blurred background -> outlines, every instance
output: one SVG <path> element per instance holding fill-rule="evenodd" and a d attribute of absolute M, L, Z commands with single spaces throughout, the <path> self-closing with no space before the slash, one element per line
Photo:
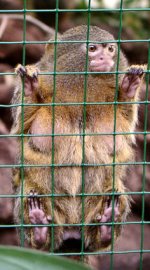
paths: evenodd
<path fill-rule="evenodd" d="M 0 105 L 0 135 L 4 135 L 0 140 L 0 165 L 13 164 L 16 150 L 16 143 L 15 138 L 6 138 L 5 135 L 9 133 L 12 124 L 11 113 L 9 106 L 13 92 L 14 86 L 14 68 L 18 63 L 22 63 L 23 59 L 23 51 L 24 45 L 18 43 L 23 40 L 23 30 L 25 26 L 23 22 L 23 9 L 29 9 L 26 13 L 26 41 L 48 41 L 54 33 L 56 25 L 55 23 L 56 19 L 56 0 L 12 0 L 0 0 Z M 127 57 L 130 64 L 144 64 L 150 62 L 150 45 L 147 40 L 150 38 L 150 0 L 126 0 L 122 1 L 118 0 L 70 0 L 59 0 L 58 25 L 58 30 L 60 33 L 74 26 L 82 24 L 87 24 L 89 16 L 91 24 L 96 25 L 112 33 L 116 39 L 127 40 L 121 44 L 122 49 Z M 133 200 L 131 206 L 132 210 L 128 220 L 131 224 L 124 225 L 122 236 L 115 245 L 114 250 L 120 252 L 113 255 L 113 268 L 110 268 L 111 255 L 97 256 L 92 256 L 92 263 L 95 268 L 100 270 L 117 269 L 131 270 L 150 269 L 150 194 L 150 168 L 148 164 L 145 168 L 141 165 L 130 166 L 126 181 L 126 186 L 130 191 L 139 193 L 131 196 Z M 144 158 L 148 162 L 150 161 L 150 134 L 146 135 L 138 134 L 135 147 L 136 161 L 141 162 Z M 4 196 L 0 196 L 0 225 L 13 225 L 12 208 L 12 199 Z M 25 64 L 30 64 L 39 61 L 43 53 L 45 44 L 27 44 L 25 50 L 26 60 Z M 8 195 L 12 194 L 11 179 L 11 169 L 0 166 L 0 195 Z M 139 109 L 139 123 L 135 131 L 144 131 L 144 125 L 149 132 L 150 124 L 150 105 L 142 104 Z M 18 240 L 15 229 L 11 228 L 0 228 L 0 244 L 9 245 L 18 245 Z M 141 95 L 141 100 L 146 100 L 146 88 L 148 91 L 148 101 L 150 97 L 150 88 L 147 82 L 143 87 Z M 118 11 L 121 5 L 125 9 L 122 13 Z M 146 155 L 144 156 L 144 145 L 146 148 Z M 145 122 L 146 116 L 146 112 L 148 117 L 147 123 Z M 91 9 L 88 13 L 89 3 Z M 132 42 L 137 39 L 139 42 Z M 14 42 L 14 44 L 9 44 L 9 42 Z M 145 223 L 141 224 L 141 221 L 145 221 Z M 138 251 L 142 248 L 142 252 Z M 40 12 L 41 9 L 45 11 Z M 143 173 L 145 170 L 145 177 Z"/>

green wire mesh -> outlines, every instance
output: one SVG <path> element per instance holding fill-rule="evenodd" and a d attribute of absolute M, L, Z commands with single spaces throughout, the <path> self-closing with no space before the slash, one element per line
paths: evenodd
<path fill-rule="evenodd" d="M 49 41 L 49 43 L 54 43 L 54 72 L 47 72 L 43 75 L 53 75 L 54 81 L 54 92 L 53 99 L 51 104 L 24 104 L 24 81 L 22 87 L 22 100 L 21 104 L 11 105 L 0 105 L 2 107 L 10 108 L 13 106 L 21 106 L 22 110 L 22 133 L 14 135 L 10 134 L 6 135 L 0 135 L 0 137 L 17 137 L 21 139 L 21 147 L 22 153 L 21 160 L 21 164 L 9 165 L 0 164 L 0 168 L 20 168 L 21 174 L 21 191 L 20 195 L 0 195 L 0 198 L 20 198 L 21 202 L 21 224 L 10 224 L 0 225 L 0 228 L 20 228 L 21 232 L 20 234 L 21 246 L 24 246 L 24 229 L 36 226 L 29 224 L 24 224 L 24 208 L 23 199 L 29 196 L 24 194 L 24 167 L 47 167 L 51 168 L 52 186 L 52 193 L 44 195 L 36 195 L 40 197 L 49 197 L 52 203 L 52 224 L 48 225 L 51 229 L 51 241 L 50 254 L 57 255 L 63 255 L 67 256 L 74 255 L 80 255 L 83 259 L 85 255 L 89 255 L 110 254 L 111 258 L 110 263 L 110 269 L 113 269 L 114 254 L 140 253 L 140 262 L 139 269 L 142 270 L 142 258 L 144 253 L 149 253 L 150 250 L 144 250 L 144 224 L 150 224 L 150 221 L 144 221 L 145 195 L 150 193 L 150 191 L 145 191 L 146 173 L 146 166 L 150 164 L 146 159 L 147 148 L 146 137 L 150 133 L 147 129 L 148 109 L 148 94 L 149 72 L 146 70 L 146 92 L 145 101 L 133 102 L 117 102 L 118 94 L 118 75 L 124 73 L 119 71 L 120 51 L 121 43 L 126 43 L 130 42 L 132 43 L 141 42 L 149 44 L 148 55 L 148 71 L 150 64 L 150 39 L 121 40 L 121 36 L 123 24 L 123 14 L 133 12 L 150 11 L 150 7 L 144 8 L 124 8 L 124 1 L 120 0 L 120 7 L 111 9 L 101 8 L 92 8 L 91 6 L 92 0 L 88 1 L 87 8 L 75 9 L 59 9 L 59 0 L 56 0 L 56 7 L 54 10 L 34 9 L 27 9 L 27 1 L 24 0 L 24 6 L 22 10 L 0 10 L 0 14 L 14 13 L 23 14 L 24 19 L 23 30 L 23 37 L 22 41 L 4 42 L 0 42 L 0 44 L 23 44 L 22 64 L 26 66 L 26 44 L 45 44 L 48 42 L 42 41 L 26 41 L 26 14 L 34 12 L 56 12 L 55 21 L 55 34 L 54 41 Z M 94 13 L 105 14 L 105 12 L 114 12 L 118 14 L 118 38 L 112 42 L 116 42 L 118 46 L 117 68 L 115 72 L 104 72 L 107 74 L 115 73 L 116 77 L 116 90 L 114 102 L 100 102 L 90 103 L 86 101 L 87 76 L 91 73 L 87 71 L 88 63 L 88 57 L 86 57 L 86 64 L 85 71 L 80 73 L 84 75 L 84 95 L 83 102 L 77 103 L 55 103 L 56 85 L 56 76 L 60 76 L 64 74 L 80 74 L 77 72 L 56 72 L 57 60 L 56 62 L 57 50 L 57 44 L 63 41 L 57 41 L 59 20 L 59 14 L 64 12 L 73 12 L 86 14 L 86 23 L 88 28 L 87 33 L 87 46 L 89 43 L 89 27 L 91 23 L 91 17 Z M 122 193 L 126 195 L 136 195 L 138 194 L 142 196 L 142 208 L 141 221 L 131 222 L 127 221 L 123 223 L 124 225 L 135 224 L 139 224 L 141 227 L 141 235 L 139 236 L 141 240 L 140 249 L 124 251 L 114 251 L 114 224 L 123 224 L 120 222 L 114 222 L 114 220 L 108 224 L 112 225 L 112 242 L 110 251 L 92 252 L 85 252 L 84 247 L 84 230 L 85 226 L 93 225 L 94 226 L 99 225 L 99 223 L 89 224 L 84 224 L 84 202 L 85 196 L 93 196 L 112 195 L 113 211 L 114 213 L 114 198 L 116 194 L 115 189 L 115 171 L 116 165 L 123 165 L 121 166 L 130 165 L 139 165 L 143 166 L 142 188 L 142 192 L 131 192 L 129 191 Z M 82 222 L 79 224 L 60 224 L 63 226 L 81 226 L 81 249 L 79 253 L 55 253 L 54 248 L 54 228 L 60 225 L 54 224 L 54 204 L 55 198 L 60 197 L 70 196 L 72 195 L 60 194 L 55 194 L 54 190 L 55 174 L 55 168 L 58 167 L 81 166 L 80 164 L 70 165 L 72 164 L 55 164 L 54 161 L 55 154 L 54 141 L 57 136 L 82 136 L 82 190 L 81 194 L 74 195 L 82 197 Z M 90 104 L 96 106 L 101 106 L 109 104 L 114 106 L 114 128 L 112 133 L 113 137 L 113 162 L 110 164 L 85 164 L 85 136 L 99 136 L 110 135 L 110 133 L 90 133 L 86 133 L 86 106 Z M 47 135 L 35 134 L 37 135 L 28 134 L 24 134 L 24 106 L 52 106 L 52 133 Z M 135 131 L 131 133 L 127 132 L 116 132 L 116 118 L 117 106 L 120 104 L 145 104 L 144 131 L 140 132 Z M 44 164 L 28 165 L 24 164 L 24 138 L 29 137 L 33 137 L 36 136 L 52 136 L 52 162 L 49 164 Z M 78 106 L 83 105 L 83 127 L 80 134 L 59 134 L 55 133 L 55 106 Z M 117 163 L 115 154 L 116 152 L 116 135 L 122 135 L 135 134 L 143 134 L 144 136 L 143 160 L 140 162 Z M 113 192 L 109 193 L 87 194 L 84 190 L 84 179 L 85 169 L 89 166 L 111 166 L 113 178 L 112 188 Z M 0 75 L 15 75 L 14 71 L 5 73 L 0 73 Z M 69 42 L 80 42 L 78 41 L 64 41 Z M 84 42 L 86 41 L 82 41 L 80 43 Z M 117 194 L 122 194 L 117 192 Z"/>

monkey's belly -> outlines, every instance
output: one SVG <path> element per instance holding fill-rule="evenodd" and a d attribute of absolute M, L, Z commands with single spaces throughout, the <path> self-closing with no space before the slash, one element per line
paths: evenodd
<path fill-rule="evenodd" d="M 86 137 L 85 140 L 84 159 L 85 166 L 81 166 L 82 162 L 83 150 L 82 139 L 78 136 L 59 136 L 55 138 L 54 145 L 54 178 L 55 188 L 60 192 L 74 195 L 79 192 L 82 192 L 81 187 L 84 183 L 86 190 L 92 190 L 92 187 L 95 186 L 95 192 L 101 192 L 102 184 L 105 179 L 112 179 L 112 169 L 113 155 L 110 155 L 106 142 L 105 144 L 101 140 L 101 136 Z M 29 168 L 28 171 L 30 171 L 30 177 L 40 186 L 44 185 L 51 189 L 51 179 L 52 173 L 51 169 L 52 157 L 52 151 L 49 151 L 49 154 L 39 151 L 33 150 L 27 141 L 24 148 L 24 156 L 26 164 L 34 165 L 35 163 L 35 168 Z M 125 151 L 117 151 L 116 159 L 118 162 L 125 161 L 130 158 L 130 149 L 126 143 Z M 36 165 L 42 167 L 36 168 Z"/>
<path fill-rule="evenodd" d="M 30 152 L 27 158 L 29 157 L 29 163 L 38 164 L 42 164 L 43 168 L 35 169 L 34 173 L 30 168 L 30 176 L 34 183 L 35 182 L 39 193 L 44 194 L 51 194 L 53 189 L 56 196 L 55 203 L 54 215 L 59 215 L 65 218 L 61 223 L 74 224 L 80 223 L 82 219 L 82 207 L 83 199 L 81 195 L 83 193 L 91 194 L 105 192 L 111 189 L 113 180 L 112 176 L 113 148 L 113 135 L 107 136 L 85 136 L 84 150 L 83 147 L 83 138 L 79 135 L 75 136 L 75 134 L 80 134 L 79 126 L 73 126 L 72 128 L 70 121 L 66 122 L 61 119 L 56 118 L 55 129 L 56 136 L 54 137 L 53 144 L 51 136 L 38 139 L 32 139 L 33 146 L 38 149 L 38 150 L 31 154 L 31 145 L 27 144 Z M 91 211 L 90 217 L 94 218 L 92 213 L 96 213 L 91 209 L 98 209 L 96 208 L 98 201 L 102 201 L 103 197 L 101 196 L 90 196 L 87 205 L 84 205 L 86 215 L 88 215 L 89 209 L 89 202 Z M 117 144 L 117 154 L 121 152 L 122 145 L 125 146 L 126 141 L 118 137 Z M 53 151 L 54 163 L 54 169 L 51 169 L 52 159 L 52 153 Z M 51 134 L 51 132 L 49 128 L 42 132 L 45 133 Z M 39 133 L 43 126 L 41 121 L 40 124 L 40 130 L 35 131 Z M 47 203 L 51 205 L 51 198 L 47 198 Z M 119 172 L 118 179 L 120 179 L 122 172 Z M 120 180 L 117 180 L 115 185 L 117 186 Z M 91 133 L 91 130 L 86 130 L 87 133 Z M 82 162 L 86 164 L 82 167 Z"/>
<path fill-rule="evenodd" d="M 107 192 L 112 190 L 112 184 L 113 180 L 112 175 L 112 166 L 105 166 L 102 157 L 105 153 L 105 158 L 108 163 L 110 155 L 107 156 L 105 152 L 99 151 L 99 140 L 96 145 L 94 138 L 90 142 L 85 140 L 85 166 L 81 166 L 83 152 L 82 139 L 78 136 L 68 136 L 69 138 L 62 136 L 55 142 L 54 163 L 56 164 L 52 170 L 51 151 L 48 155 L 43 152 L 32 149 L 27 140 L 25 144 L 25 162 L 33 165 L 36 164 L 42 164 L 42 167 L 30 167 L 25 169 L 25 186 L 24 191 L 28 196 L 33 188 L 37 194 L 42 195 L 41 202 L 46 216 L 54 216 L 54 223 L 58 225 L 55 229 L 54 234 L 56 246 L 55 247 L 56 249 L 61 246 L 62 241 L 68 236 L 81 236 L 82 226 L 75 225 L 85 223 L 85 245 L 86 247 L 90 245 L 90 250 L 100 249 L 100 235 L 99 226 L 95 226 L 91 227 L 86 224 L 97 223 L 96 216 L 102 214 L 104 206 L 105 196 L 99 195 L 95 195 L 95 193 Z M 115 187 L 117 191 L 124 192 L 124 187 L 120 185 L 120 176 L 115 180 Z M 25 207 L 25 222 L 30 224 L 28 213 L 28 204 Z M 65 227 L 60 225 L 65 223 Z M 98 166 L 101 162 L 102 166 Z"/>

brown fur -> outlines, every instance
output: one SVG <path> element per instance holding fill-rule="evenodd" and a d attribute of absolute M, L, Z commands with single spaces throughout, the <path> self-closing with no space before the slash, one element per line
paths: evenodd
<path fill-rule="evenodd" d="M 84 124 L 83 115 L 84 105 L 79 105 L 55 106 L 54 127 L 54 133 L 58 135 L 54 137 L 54 163 L 56 166 L 54 170 L 54 194 L 66 194 L 66 196 L 55 197 L 54 202 L 54 222 L 57 224 L 78 224 L 82 223 L 82 198 L 76 195 L 82 193 L 82 186 L 84 186 L 83 192 L 88 194 L 113 192 L 113 168 L 111 164 L 114 160 L 114 135 L 98 135 L 105 133 L 112 133 L 114 130 L 114 104 L 96 105 L 86 105 L 86 106 L 86 122 L 85 131 L 88 135 L 84 136 L 84 162 L 83 159 L 83 137 L 81 136 Z M 52 182 L 51 167 L 47 166 L 52 163 L 52 125 L 53 119 L 52 106 L 41 106 L 24 106 L 24 129 L 22 130 L 20 109 L 18 108 L 13 110 L 14 124 L 12 132 L 20 135 L 21 131 L 26 134 L 48 134 L 51 136 L 45 137 L 30 137 L 24 138 L 24 165 L 42 165 L 42 167 L 25 167 L 24 172 L 24 194 L 29 196 L 30 190 L 34 189 L 39 194 L 47 195 L 52 193 Z M 88 74 L 87 79 L 86 102 L 114 102 L 116 85 L 116 78 L 115 74 L 101 75 Z M 82 103 L 84 100 L 84 75 L 56 75 L 56 85 L 55 102 L 59 103 L 78 102 Z M 58 44 L 56 62 L 56 72 L 65 72 L 84 71 L 85 67 L 85 56 L 80 50 L 80 44 L 76 43 Z M 116 132 L 133 132 L 137 121 L 137 105 L 121 105 L 117 105 L 116 116 Z M 27 103 L 51 103 L 53 100 L 54 77 L 51 75 L 38 75 L 39 86 L 31 97 L 25 97 L 24 101 Z M 134 135 L 115 135 L 115 141 L 116 145 L 115 150 L 115 163 L 125 163 L 133 160 L 133 156 L 132 143 L 134 143 Z M 84 196 L 84 224 L 97 223 L 96 216 L 103 213 L 106 196 Z M 101 245 L 101 240 L 99 226 L 85 226 L 84 230 L 85 248 L 92 251 L 108 248 L 108 245 Z M 48 44 L 45 54 L 37 66 L 40 70 L 54 72 L 54 45 Z M 84 26 L 79 26 L 64 33 L 59 39 L 63 41 L 68 40 L 86 40 L 87 36 L 87 28 Z M 126 165 L 115 165 L 115 178 L 114 191 L 124 193 L 126 190 L 123 181 L 126 171 Z M 90 40 L 99 41 L 114 40 L 113 36 L 97 27 L 90 27 Z M 129 211 L 129 200 L 128 196 L 122 194 L 119 198 L 120 203 L 119 205 L 120 215 L 118 221 L 123 222 L 126 218 Z M 67 227 L 55 227 L 55 240 L 54 245 L 55 249 L 59 248 L 63 242 L 62 237 L 65 230 L 74 230 L 74 227 Z M 118 101 L 137 101 L 139 93 L 140 87 L 138 88 L 134 99 L 127 98 L 122 94 L 121 83 L 124 75 L 119 75 L 119 84 Z M 52 204 L 51 197 L 41 198 L 46 215 L 52 215 Z M 20 78 L 19 77 L 13 100 L 14 104 L 20 102 L 21 90 Z M 126 71 L 128 66 L 127 62 L 121 51 L 119 69 L 121 71 Z M 16 199 L 15 213 L 16 221 L 19 222 L 20 218 L 20 199 Z M 24 222 L 29 224 L 28 207 L 26 197 L 24 200 Z M 36 246 L 33 237 L 31 228 L 28 237 L 32 246 Z M 114 229 L 115 239 L 120 233 L 120 225 L 116 225 Z M 84 167 L 84 185 L 82 185 L 82 162 L 88 165 Z M 21 182 L 15 180 L 18 192 L 20 192 Z M 45 247 L 50 247 L 50 233 L 49 233 Z M 117 61 L 117 44 L 116 49 L 115 61 Z M 20 160 L 21 150 L 18 155 L 18 160 Z M 60 135 L 71 134 L 68 136 L 62 136 Z M 96 166 L 101 163 L 104 166 Z M 79 226 L 78 230 L 82 230 Z"/>

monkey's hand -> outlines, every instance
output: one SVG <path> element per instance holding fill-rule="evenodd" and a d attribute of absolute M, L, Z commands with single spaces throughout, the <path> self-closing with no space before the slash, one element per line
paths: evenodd
<path fill-rule="evenodd" d="M 118 218 L 120 214 L 119 207 L 119 196 L 115 196 L 114 201 L 114 206 L 112 203 L 112 199 L 110 197 L 106 200 L 104 208 L 104 211 L 102 215 L 98 215 L 97 218 L 97 219 L 100 223 L 105 223 L 115 221 L 113 222 L 117 222 Z M 102 245 L 106 245 L 111 242 L 112 234 L 112 225 L 103 225 L 101 224 L 100 228 L 101 240 Z M 114 217 L 113 219 L 113 215 L 114 213 Z"/>
<path fill-rule="evenodd" d="M 32 95 L 34 90 L 37 89 L 38 85 L 38 75 L 39 71 L 37 67 L 35 66 L 29 66 L 31 65 L 24 66 L 20 64 L 19 63 L 15 69 L 15 72 L 20 76 L 22 81 L 23 81 L 24 78 L 24 92 L 25 96 L 30 96 Z"/>
<path fill-rule="evenodd" d="M 33 241 L 38 249 L 42 248 L 45 244 L 47 239 L 48 229 L 48 227 L 46 226 L 42 226 L 38 227 L 38 225 L 42 224 L 46 225 L 47 224 L 52 220 L 50 216 L 46 216 L 45 212 L 44 212 L 42 204 L 40 200 L 41 199 L 37 197 L 37 193 L 36 192 L 31 190 L 30 192 L 30 196 L 28 199 L 29 217 L 31 224 L 39 224 L 35 227 L 33 227 Z"/>
<path fill-rule="evenodd" d="M 137 90 L 140 86 L 144 75 L 144 71 L 143 67 L 145 66 L 132 66 L 128 69 L 128 73 L 124 76 L 121 86 L 122 97 L 126 99 L 127 98 L 131 99 L 134 98 Z"/>

